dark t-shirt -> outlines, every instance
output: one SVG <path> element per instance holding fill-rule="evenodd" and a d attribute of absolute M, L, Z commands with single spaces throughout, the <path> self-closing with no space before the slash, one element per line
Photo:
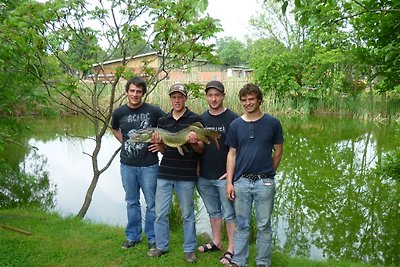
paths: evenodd
<path fill-rule="evenodd" d="M 246 122 L 241 117 L 236 119 L 231 123 L 225 144 L 236 149 L 236 156 L 234 176 L 234 181 L 238 180 L 240 176 L 247 173 L 254 174 L 270 174 L 272 179 L 275 174 L 273 167 L 272 153 L 274 144 L 283 144 L 282 127 L 279 120 L 265 113 L 264 116 L 253 122 Z"/>
<path fill-rule="evenodd" d="M 120 129 L 121 131 L 123 140 L 120 155 L 120 162 L 123 164 L 138 167 L 150 166 L 158 163 L 157 153 L 152 153 L 148 151 L 148 143 L 131 143 L 127 141 L 129 132 L 136 131 L 140 129 L 144 129 L 150 127 L 156 127 L 159 118 L 165 115 L 165 112 L 160 109 L 160 108 L 144 102 L 139 108 L 131 108 L 127 105 L 123 105 L 115 110 L 112 115 L 112 129 L 116 130 Z"/>
<path fill-rule="evenodd" d="M 207 128 L 218 132 L 222 135 L 218 140 L 219 145 L 220 149 L 217 149 L 216 145 L 211 141 L 211 143 L 205 146 L 204 153 L 200 155 L 200 176 L 206 179 L 218 179 L 226 173 L 226 158 L 228 153 L 229 147 L 225 145 L 226 136 L 230 125 L 232 121 L 238 117 L 238 115 L 227 108 L 224 112 L 218 115 L 214 115 L 210 114 L 208 110 L 200 115 L 202 121 L 206 129 Z"/>
<path fill-rule="evenodd" d="M 188 151 L 183 148 L 184 155 L 180 155 L 176 147 L 174 148 L 166 146 L 166 150 L 162 158 L 160 165 L 158 177 L 163 179 L 185 181 L 195 181 L 197 178 L 197 170 L 198 154 L 194 152 L 190 144 L 184 144 Z M 188 109 L 187 109 L 183 115 L 177 120 L 173 119 L 171 112 L 158 120 L 158 127 L 173 132 L 177 132 L 196 122 L 202 122 L 199 116 Z"/>

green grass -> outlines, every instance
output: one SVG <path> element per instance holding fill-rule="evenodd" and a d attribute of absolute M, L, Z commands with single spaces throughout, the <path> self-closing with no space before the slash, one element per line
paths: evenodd
<path fill-rule="evenodd" d="M 72 217 L 64 218 L 56 214 L 28 208 L 20 209 L 0 210 L 0 224 L 17 228 L 30 232 L 32 235 L 27 235 L 1 227 L 0 228 L 0 266 L 82 266 L 139 266 L 143 267 L 150 266 L 192 266 L 184 261 L 182 248 L 183 240 L 183 230 L 178 230 L 171 233 L 170 252 L 156 259 L 147 257 L 147 243 L 143 242 L 137 246 L 128 250 L 121 249 L 120 245 L 124 240 L 124 228 L 93 223 L 82 221 Z M 285 254 L 273 251 L 273 267 L 285 267 L 314 266 L 318 267 L 333 266 L 353 267 L 372 266 L 367 264 L 336 261 L 313 261 L 303 258 L 292 258 Z M 197 253 L 198 260 L 195 266 L 223 266 L 218 262 L 222 252 L 214 252 L 203 254 Z M 249 266 L 255 266 L 255 247 L 251 246 Z M 199 244 L 205 241 L 199 236 Z"/>

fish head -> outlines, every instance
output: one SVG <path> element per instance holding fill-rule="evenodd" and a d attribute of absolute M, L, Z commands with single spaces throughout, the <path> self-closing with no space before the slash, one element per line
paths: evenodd
<path fill-rule="evenodd" d="M 152 134 L 154 133 L 154 128 L 145 128 L 147 129 L 142 129 L 135 131 L 130 132 L 128 133 L 129 141 L 135 143 L 143 143 L 150 142 L 152 138 Z"/>

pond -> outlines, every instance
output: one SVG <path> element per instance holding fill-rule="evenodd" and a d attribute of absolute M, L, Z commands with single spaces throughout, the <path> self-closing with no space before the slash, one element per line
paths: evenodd
<path fill-rule="evenodd" d="M 290 118 L 279 116 L 284 129 L 284 155 L 276 177 L 277 191 L 273 222 L 275 249 L 315 259 L 344 259 L 390 265 L 400 265 L 400 203 L 400 187 L 397 181 L 381 177 L 374 169 L 381 164 L 384 157 L 388 152 L 399 148 L 400 140 L 394 138 L 396 125 L 388 123 L 377 124 L 350 119 L 326 117 L 296 117 Z M 29 144 L 37 148 L 27 153 L 21 167 L 27 171 L 33 171 L 35 164 L 43 164 L 57 190 L 55 210 L 64 215 L 76 215 L 81 207 L 92 176 L 90 155 L 94 145 L 93 140 L 76 137 L 86 137 L 91 135 L 91 125 L 84 119 L 77 117 L 64 117 L 53 119 L 29 119 L 37 126 L 31 133 Z M 119 172 L 119 162 L 118 157 L 100 178 L 90 207 L 85 217 L 91 221 L 124 226 L 126 222 L 124 195 Z M 104 139 L 100 156 L 100 167 L 104 165 L 119 145 L 110 132 Z M 208 218 L 199 200 L 199 209 L 197 213 L 197 233 L 210 232 Z"/>

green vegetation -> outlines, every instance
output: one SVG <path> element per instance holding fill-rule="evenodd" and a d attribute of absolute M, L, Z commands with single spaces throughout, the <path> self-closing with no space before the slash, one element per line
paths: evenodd
<path fill-rule="evenodd" d="M 309 0 L 277 0 L 273 1 L 263 1 L 263 7 L 258 15 L 252 18 L 251 22 L 259 38 L 247 41 L 246 45 L 232 38 L 227 38 L 217 42 L 218 58 L 225 63 L 230 63 L 235 58 L 240 58 L 253 69 L 252 79 L 262 87 L 264 91 L 272 93 L 277 108 L 289 109 L 302 113 L 319 113 L 341 115 L 354 115 L 361 118 L 376 119 L 393 118 L 398 112 L 400 104 L 400 55 L 399 22 L 400 6 L 398 2 L 387 0 L 380 1 L 370 0 L 355 1 L 339 0 L 331 1 Z"/>
<path fill-rule="evenodd" d="M 124 235 L 123 228 L 96 224 L 70 217 L 63 218 L 56 214 L 30 208 L 24 209 L 0 210 L 0 262 L 0 266 L 25 266 L 29 267 L 40 266 L 82 266 L 86 267 L 95 266 L 192 266 L 184 261 L 182 249 L 183 234 L 181 229 L 172 232 L 171 239 L 171 245 L 169 253 L 159 258 L 153 259 L 147 257 L 147 243 L 143 242 L 130 250 L 124 250 L 120 248 Z M 372 265 L 342 261 L 313 261 L 303 258 L 292 258 L 288 255 L 273 251 L 273 263 L 275 267 L 299 267 L 303 266 L 312 267 L 338 266 L 343 267 L 360 267 Z M 216 252 L 211 254 L 203 254 L 197 253 L 198 259 L 196 266 L 222 266 L 219 262 L 220 253 Z M 30 235 L 4 228 L 3 225 L 20 229 L 30 233 Z M 250 266 L 255 266 L 254 256 L 251 256 Z M 254 247 L 251 247 L 251 255 L 255 255 Z M 199 236 L 199 243 L 204 241 Z"/>
<path fill-rule="evenodd" d="M 30 166 L 20 166 L 30 146 L 23 133 L 30 129 L 20 124 L 15 116 L 60 114 L 66 111 L 86 116 L 93 127 L 87 136 L 96 136 L 96 147 L 93 151 L 93 182 L 87 192 L 87 199 L 79 213 L 79 217 L 84 217 L 99 176 L 104 172 L 117 154 L 110 156 L 110 161 L 101 167 L 97 161 L 103 136 L 108 131 L 111 111 L 123 101 L 123 79 L 134 74 L 126 67 L 129 58 L 144 52 L 157 51 L 164 57 L 158 70 L 154 70 L 149 62 L 144 62 L 139 72 L 149 78 L 149 101 L 158 104 L 166 111 L 170 108 L 165 94 L 169 82 L 161 83 L 172 69 L 179 69 L 198 59 L 214 62 L 218 58 L 221 62 L 233 65 L 246 64 L 254 70 L 252 79 L 266 91 L 263 108 L 266 112 L 292 115 L 313 114 L 328 114 L 353 117 L 380 122 L 385 120 L 400 121 L 400 74 L 399 3 L 390 0 L 330 1 L 308 0 L 286 0 L 264 1 L 264 12 L 251 21 L 261 38 L 243 44 L 232 38 L 226 38 L 212 43 L 216 33 L 221 30 L 217 21 L 205 14 L 207 0 L 157 1 L 142 1 L 120 0 L 117 5 L 114 1 L 98 1 L 90 5 L 80 0 L 54 0 L 43 3 L 27 0 L 0 0 L 0 155 L 0 203 L 2 207 L 19 207 L 27 203 L 51 208 L 54 191 L 49 183 L 43 159 L 37 158 L 39 168 L 28 174 Z M 77 266 L 96 264 L 130 266 L 182 265 L 180 234 L 174 233 L 171 253 L 167 257 L 151 261 L 145 256 L 145 244 L 129 252 L 121 252 L 115 244 L 120 243 L 121 229 L 92 225 L 69 218 L 65 220 L 43 213 L 7 211 L 1 217 L 2 222 L 29 229 L 35 233 L 27 237 L 1 229 L 1 265 L 52 266 L 56 265 Z M 357 266 L 348 264 L 292 259 L 276 251 L 274 257 L 276 266 Z M 116 69 L 114 82 L 105 84 L 92 66 L 116 58 L 122 58 L 122 65 Z M 240 113 L 242 109 L 237 97 L 237 92 L 244 82 L 229 79 L 225 82 L 227 90 L 226 105 Z M 384 167 L 381 172 L 398 180 L 400 156 L 397 151 L 387 156 Z M 200 112 L 206 108 L 205 98 L 199 97 L 188 102 L 193 111 Z M 201 87 L 189 81 L 194 96 L 200 96 Z M 202 255 L 200 261 L 212 266 L 219 262 Z M 102 26 L 101 30 L 87 27 L 88 20 Z M 6 156 L 8 148 L 15 150 L 14 158 Z M 117 13 L 119 20 L 112 19 Z M 91 83 L 83 82 L 91 78 Z"/>
<path fill-rule="evenodd" d="M 266 112 L 274 114 L 284 114 L 292 116 L 305 115 L 326 115 L 351 117 L 363 120 L 380 122 L 390 120 L 400 122 L 400 99 L 396 100 L 386 101 L 380 96 L 361 93 L 355 96 L 348 96 L 338 93 L 329 95 L 329 97 L 323 98 L 307 96 L 289 96 L 282 98 L 273 91 L 269 91 L 264 94 L 262 109 Z M 238 97 L 238 93 L 241 87 L 248 81 L 241 79 L 232 79 L 225 80 L 226 95 L 225 100 L 225 105 L 241 115 L 243 110 Z M 158 85 L 150 96 L 149 94 L 147 101 L 159 106 L 167 112 L 170 108 L 170 104 L 166 100 L 168 96 L 168 88 L 171 82 L 163 82 Z M 195 112 L 202 112 L 208 107 L 204 95 L 204 90 L 196 90 L 188 100 L 188 106 Z"/>

